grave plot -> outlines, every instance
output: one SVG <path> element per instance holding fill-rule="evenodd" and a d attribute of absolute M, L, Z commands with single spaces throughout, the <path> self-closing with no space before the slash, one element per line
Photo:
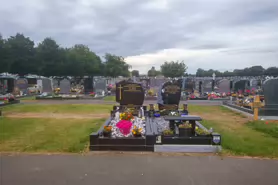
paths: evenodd
<path fill-rule="evenodd" d="M 121 105 L 117 106 L 114 106 L 110 117 L 98 131 L 90 135 L 90 150 L 96 151 L 101 150 L 108 150 L 131 151 L 153 151 L 154 149 L 155 136 L 153 135 L 153 131 L 149 124 L 149 120 L 145 118 L 145 114 L 147 113 L 146 109 L 143 105 L 144 99 L 144 91 L 142 85 L 138 83 L 126 81 L 121 81 L 116 84 L 116 101 Z"/>
<path fill-rule="evenodd" d="M 181 84 L 176 81 L 170 81 L 162 85 L 160 96 L 158 98 L 158 105 L 159 111 L 155 111 L 154 105 L 150 105 L 150 109 L 148 113 L 150 127 L 154 130 L 154 134 L 156 135 L 156 140 L 154 144 L 154 151 L 157 152 L 218 152 L 219 148 L 219 145 L 221 145 L 221 137 L 219 133 L 214 133 L 210 130 L 206 129 L 200 122 L 202 118 L 198 116 L 188 115 L 187 104 L 183 105 L 183 110 L 178 109 L 181 96 Z"/>
<path fill-rule="evenodd" d="M 17 100 L 14 95 L 10 94 L 6 94 L 4 95 L 0 95 L 0 107 L 6 106 L 8 105 L 20 103 L 20 100 Z"/>
<path fill-rule="evenodd" d="M 259 89 L 257 90 L 255 95 L 244 96 L 243 94 L 239 94 L 237 95 L 235 100 L 233 101 L 226 101 L 222 103 L 227 106 L 250 114 L 254 114 L 254 108 L 259 108 L 259 117 L 262 119 L 270 119 L 277 120 L 278 118 L 278 99 L 277 92 L 278 94 L 277 84 L 278 80 L 277 78 L 275 79 L 269 79 L 263 82 L 263 91 Z M 259 97 L 256 103 L 255 101 L 256 95 L 258 97 Z"/>

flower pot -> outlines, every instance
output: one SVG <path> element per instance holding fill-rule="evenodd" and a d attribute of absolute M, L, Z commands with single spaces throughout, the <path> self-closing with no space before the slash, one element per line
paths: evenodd
<path fill-rule="evenodd" d="M 110 137 L 111 136 L 111 132 L 103 132 L 103 136 L 106 137 Z"/>
<path fill-rule="evenodd" d="M 193 136 L 192 129 L 193 128 L 179 128 L 179 137 L 192 137 Z"/>

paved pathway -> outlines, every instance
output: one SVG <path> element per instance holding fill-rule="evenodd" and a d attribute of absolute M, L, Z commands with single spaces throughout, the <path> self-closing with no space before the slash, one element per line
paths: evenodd
<path fill-rule="evenodd" d="M 112 155 L 108 156 L 92 155 L 81 156 L 81 155 L 21 155 L 17 156 L 1 156 L 1 185 L 66 185 L 86 184 L 107 185 L 172 185 L 266 185 L 278 185 L 278 161 L 272 160 L 244 159 L 225 158 L 205 156 L 201 157 L 177 156 L 141 155 Z"/>

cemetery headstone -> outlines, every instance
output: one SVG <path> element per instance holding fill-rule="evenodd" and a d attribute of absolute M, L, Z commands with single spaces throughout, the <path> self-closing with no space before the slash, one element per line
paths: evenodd
<path fill-rule="evenodd" d="M 120 103 L 120 105 L 143 105 L 145 95 L 144 94 L 144 90 L 141 84 L 142 83 L 138 83 L 124 80 L 117 83 L 116 84 L 116 102 Z"/>
<path fill-rule="evenodd" d="M 84 81 L 84 92 L 86 93 L 93 92 L 94 88 L 93 87 L 93 79 L 91 78 L 85 78 Z"/>
<path fill-rule="evenodd" d="M 243 91 L 249 88 L 250 88 L 250 81 L 248 80 L 238 80 L 240 81 L 236 81 L 234 85 L 234 91 L 238 92 L 239 91 L 245 92 Z"/>
<path fill-rule="evenodd" d="M 60 87 L 59 85 L 60 89 L 60 93 L 63 94 L 69 94 L 70 93 L 71 85 L 70 81 L 68 79 L 64 79 L 60 81 Z"/>
<path fill-rule="evenodd" d="M 203 83 L 202 88 L 203 86 L 203 90 L 204 94 L 206 92 L 211 92 L 212 90 L 212 80 L 211 79 L 207 79 L 203 81 Z"/>
<path fill-rule="evenodd" d="M 28 82 L 29 81 L 25 78 L 18 78 L 16 81 L 16 86 L 19 90 L 20 91 L 24 94 L 27 94 Z"/>
<path fill-rule="evenodd" d="M 42 92 L 51 93 L 53 91 L 52 87 L 52 83 L 51 79 L 45 78 L 43 78 L 42 81 Z"/>
<path fill-rule="evenodd" d="M 226 79 L 224 79 L 220 81 L 219 82 L 218 88 L 219 87 L 218 91 L 221 93 L 227 93 L 231 91 L 230 86 L 230 80 Z"/>
<path fill-rule="evenodd" d="M 106 79 L 102 78 L 100 78 L 96 80 L 94 84 L 94 87 L 95 91 L 98 95 L 102 95 L 103 90 L 105 92 L 107 88 L 106 85 Z"/>
<path fill-rule="evenodd" d="M 184 80 L 183 78 L 183 86 L 182 84 L 184 91 L 191 93 L 194 91 L 195 84 L 193 80 L 194 79 L 189 78 L 185 78 Z"/>
<path fill-rule="evenodd" d="M 250 82 L 250 86 L 251 90 L 255 90 L 259 88 L 258 84 L 259 86 L 259 80 L 255 79 L 252 79 Z"/>
<path fill-rule="evenodd" d="M 158 104 L 165 105 L 178 105 L 180 101 L 181 96 L 181 92 L 182 86 L 181 82 L 177 81 L 169 81 L 165 83 L 164 83 L 161 88 L 161 93 L 160 91 L 159 96 L 162 96 L 157 99 L 159 99 Z"/>
<path fill-rule="evenodd" d="M 265 105 L 261 110 L 260 108 L 259 115 L 262 116 L 274 116 L 278 117 L 278 78 L 274 78 L 276 79 L 270 79 L 266 80 L 263 84 L 263 88 Z"/>
<path fill-rule="evenodd" d="M 150 84 L 150 80 L 148 79 L 140 79 L 141 82 L 144 89 L 148 89 L 150 85 L 149 82 Z"/>

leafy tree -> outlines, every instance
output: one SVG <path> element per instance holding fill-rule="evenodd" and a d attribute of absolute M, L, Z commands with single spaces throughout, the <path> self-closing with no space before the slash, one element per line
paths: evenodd
<path fill-rule="evenodd" d="M 24 75 L 29 73 L 33 73 L 34 74 L 38 72 L 37 69 L 38 67 L 36 63 L 35 57 L 35 53 L 34 42 L 32 41 L 27 37 L 26 37 L 22 34 L 17 33 L 16 36 L 13 36 L 9 38 L 8 39 L 5 43 L 6 48 L 7 48 L 6 52 L 7 56 L 6 59 L 9 61 L 10 65 L 11 63 L 9 72 L 16 74 L 19 74 Z"/>
<path fill-rule="evenodd" d="M 114 55 L 107 53 L 104 58 L 105 58 L 104 69 L 105 67 L 105 76 L 114 77 L 122 76 L 127 77 L 131 76 L 130 75 L 129 69 L 132 67 L 125 62 L 123 57 Z"/>
<path fill-rule="evenodd" d="M 133 70 L 132 72 L 131 70 L 131 75 L 137 77 L 139 77 L 139 71 L 137 70 Z"/>
<path fill-rule="evenodd" d="M 264 71 L 265 76 L 266 75 L 271 76 L 278 76 L 278 67 L 270 67 L 268 68 Z"/>
<path fill-rule="evenodd" d="M 152 68 L 148 71 L 148 75 L 149 77 L 153 77 L 157 76 L 161 74 L 161 72 L 156 70 L 154 66 L 152 66 Z"/>
<path fill-rule="evenodd" d="M 186 72 L 187 68 L 187 67 L 183 61 L 180 62 L 178 61 L 175 62 L 173 61 L 169 62 L 165 62 L 162 66 L 161 64 L 161 73 L 166 77 L 171 77 L 171 78 L 184 76 Z"/>
<path fill-rule="evenodd" d="M 62 54 L 58 44 L 57 45 L 56 41 L 50 38 L 45 38 L 38 46 L 36 49 L 36 55 L 38 66 L 38 73 L 45 76 L 61 76 L 62 71 L 62 60 L 61 62 L 62 57 L 61 54 Z"/>
<path fill-rule="evenodd" d="M 1 65 L 0 69 L 0 73 L 9 71 L 10 67 L 10 64 L 8 60 L 7 59 L 7 49 L 5 44 L 5 40 L 3 39 L 1 33 L 0 36 L 0 67 Z"/>

